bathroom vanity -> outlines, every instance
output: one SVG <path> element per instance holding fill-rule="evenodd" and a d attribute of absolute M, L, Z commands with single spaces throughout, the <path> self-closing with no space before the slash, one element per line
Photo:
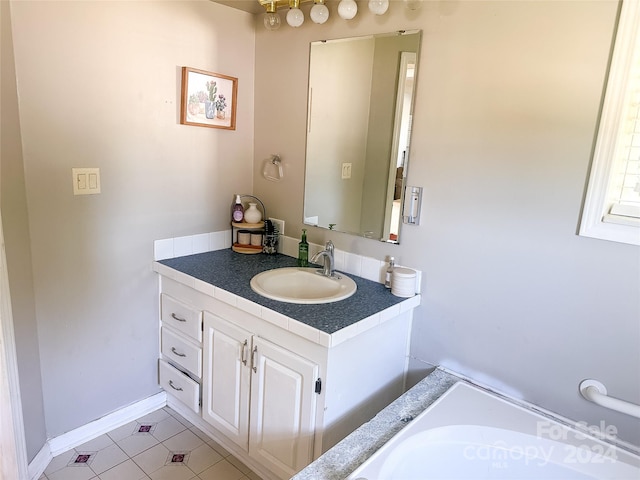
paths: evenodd
<path fill-rule="evenodd" d="M 396 298 L 381 284 L 350 275 L 358 287 L 354 295 L 338 302 L 316 305 L 301 305 L 281 302 L 262 297 L 250 289 L 250 280 L 254 275 L 270 269 L 295 266 L 296 259 L 282 255 L 241 255 L 227 249 L 154 262 L 160 281 L 161 352 L 159 362 L 160 385 L 168 392 L 168 404 L 234 454 L 265 479 L 288 479 L 404 392 L 412 312 L 421 297 Z"/>

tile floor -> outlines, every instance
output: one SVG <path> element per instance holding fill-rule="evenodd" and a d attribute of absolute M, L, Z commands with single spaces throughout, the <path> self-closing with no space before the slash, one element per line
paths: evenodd
<path fill-rule="evenodd" d="M 261 480 L 258 476 L 205 434 L 170 408 L 165 407 L 127 424 L 58 456 L 51 461 L 40 480 L 232 480 Z"/>

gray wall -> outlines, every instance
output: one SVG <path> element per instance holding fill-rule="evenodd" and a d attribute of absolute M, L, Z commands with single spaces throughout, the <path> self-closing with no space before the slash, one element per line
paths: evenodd
<path fill-rule="evenodd" d="M 151 270 L 153 240 L 227 229 L 233 194 L 252 191 L 254 76 L 254 18 L 249 14 L 209 2 L 11 2 L 11 14 L 29 228 L 38 341 L 47 436 L 52 438 L 157 392 L 158 318 L 157 277 Z M 179 125 L 180 66 L 188 66 L 238 77 L 237 129 L 233 131 Z M 100 167 L 102 194 L 81 197 L 72 195 L 71 167 Z M 21 360 L 20 369 L 29 368 L 37 357 Z M 8 251 L 10 264 L 19 260 L 15 251 Z M 28 314 L 19 314 L 17 324 L 29 321 Z"/>
<path fill-rule="evenodd" d="M 424 271 L 423 300 L 415 318 L 412 351 L 416 369 L 439 363 L 576 420 L 616 425 L 622 438 L 640 445 L 639 423 L 586 402 L 577 395 L 578 381 L 591 376 L 604 382 L 613 395 L 640 403 L 639 251 L 636 247 L 575 236 L 588 169 L 617 7 L 615 1 L 426 2 L 416 15 L 405 11 L 394 1 L 386 17 L 372 17 L 360 1 L 360 13 L 351 23 L 334 18 L 322 26 L 309 24 L 266 33 L 261 19 L 209 2 L 14 2 L 11 7 L 20 125 L 10 82 L 12 63 L 7 53 L 5 3 L 2 10 L 2 210 L 7 209 L 5 167 L 24 171 L 25 191 L 13 190 L 18 238 L 31 248 L 19 250 L 7 244 L 9 268 L 31 256 L 33 276 L 22 272 L 17 322 L 20 374 L 38 376 L 38 354 L 43 388 L 31 377 L 27 410 L 36 414 L 26 421 L 31 457 L 44 436 L 38 397 L 42 391 L 47 437 L 53 437 L 157 392 L 156 363 L 158 335 L 156 278 L 151 272 L 152 240 L 228 228 L 228 214 L 233 192 L 256 192 L 274 216 L 287 220 L 287 234 L 298 235 L 302 222 L 308 54 L 310 40 L 418 28 L 423 30 L 409 184 L 426 187 L 422 225 L 404 228 L 400 247 L 311 228 L 310 239 L 319 243 L 331 237 L 339 248 L 381 258 L 389 254 Z M 179 69 L 183 64 L 239 77 L 238 128 L 232 131 L 178 125 Z M 76 198 L 71 194 L 71 167 L 100 166 L 103 194 Z M 282 154 L 286 179 L 276 184 L 261 178 L 262 161 L 274 152 Z M 5 144 L 5 121 L 13 128 L 14 140 Z"/>
<path fill-rule="evenodd" d="M 579 396 L 578 383 L 589 376 L 602 381 L 614 396 L 640 403 L 640 255 L 638 247 L 576 236 L 618 6 L 616 1 L 583 2 L 539 1 L 428 1 L 417 14 L 403 10 L 401 2 L 392 2 L 387 16 L 374 18 L 360 1 L 358 17 L 348 23 L 335 16 L 322 26 L 306 23 L 298 29 L 284 28 L 275 33 L 256 29 L 256 97 L 266 101 L 256 103 L 255 192 L 267 203 L 272 214 L 287 221 L 286 233 L 297 237 L 302 216 L 308 42 L 316 40 L 417 28 L 423 30 L 408 184 L 424 187 L 423 217 L 419 227 L 403 227 L 398 247 L 314 228 L 308 233 L 317 244 L 331 237 L 339 248 L 383 259 L 386 254 L 424 271 L 422 304 L 415 317 L 411 351 L 416 369 L 440 364 L 577 421 L 615 425 L 621 439 L 640 445 L 640 422 L 589 403 Z M 260 178 L 261 159 L 273 152 L 281 153 L 287 177 L 277 185 Z M 285 105 L 269 123 L 262 121 L 275 105 Z M 286 78 L 286 89 L 269 88 L 282 78 Z"/>
<path fill-rule="evenodd" d="M 46 435 L 37 324 L 36 319 L 26 195 L 18 107 L 9 6 L 9 2 L 0 2 L 1 61 L 0 102 L 2 106 L 0 110 L 0 200 L 9 280 L 19 376 L 27 455 L 30 462 L 46 441 Z"/>

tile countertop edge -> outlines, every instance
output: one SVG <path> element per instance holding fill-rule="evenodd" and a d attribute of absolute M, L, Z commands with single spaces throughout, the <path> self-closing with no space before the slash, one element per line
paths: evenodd
<path fill-rule="evenodd" d="M 163 264 L 158 261 L 152 261 L 152 270 L 157 273 L 215 298 L 238 309 L 239 302 L 250 303 L 260 308 L 260 315 L 255 312 L 250 312 L 264 320 L 275 324 L 288 331 L 325 347 L 333 347 L 347 340 L 353 336 L 376 326 L 404 312 L 411 310 L 420 305 L 421 296 L 420 294 L 404 299 L 399 303 L 330 334 L 301 322 L 296 319 L 255 303 L 243 298 L 216 285 L 213 286 L 213 295 L 204 288 L 197 288 L 201 284 L 209 284 L 195 278 L 190 275 Z M 353 329 L 353 335 L 345 335 L 345 329 Z M 274 322 L 274 317 L 280 318 L 282 322 Z M 290 325 L 289 320 L 296 323 Z M 241 309 L 248 311 L 247 307 Z"/>
<path fill-rule="evenodd" d="M 308 466 L 296 474 L 291 480 L 344 480 L 389 440 L 407 425 L 406 417 L 415 417 L 422 412 L 454 384 L 462 379 L 437 368 L 433 372 L 382 410 L 372 419 L 354 431 Z"/>

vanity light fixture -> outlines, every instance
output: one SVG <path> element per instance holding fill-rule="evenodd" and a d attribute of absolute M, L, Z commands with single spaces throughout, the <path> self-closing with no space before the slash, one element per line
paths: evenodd
<path fill-rule="evenodd" d="M 338 6 L 338 15 L 342 18 L 346 20 L 350 20 L 354 18 L 357 12 L 358 7 L 354 0 L 341 0 Z"/>
<path fill-rule="evenodd" d="M 275 1 L 270 1 L 264 5 L 266 10 L 263 19 L 265 28 L 269 30 L 276 30 L 280 28 L 281 22 L 280 16 L 277 12 L 277 5 Z"/>
<path fill-rule="evenodd" d="M 278 8 L 288 7 L 288 11 L 286 15 L 286 20 L 289 25 L 293 27 L 300 27 L 304 22 L 304 14 L 300 7 L 301 4 L 306 4 L 313 3 L 309 13 L 312 21 L 317 24 L 324 24 L 328 19 L 330 15 L 330 11 L 326 4 L 326 0 L 257 0 L 260 5 L 265 8 L 265 13 L 263 19 L 265 28 L 269 30 L 275 30 L 279 28 L 281 24 L 281 19 L 277 12 Z M 358 11 L 358 6 L 355 0 L 339 0 L 337 7 L 338 16 L 345 20 L 350 20 L 354 18 Z M 390 0 L 368 0 L 368 8 L 374 15 L 383 15 L 388 11 L 390 4 Z M 415 11 L 420 9 L 424 0 L 401 0 L 405 8 L 410 11 Z"/>
<path fill-rule="evenodd" d="M 314 0 L 314 4 L 310 11 L 310 16 L 312 21 L 317 24 L 322 24 L 326 22 L 329 16 L 329 11 L 327 7 L 324 3 L 324 0 Z"/>
<path fill-rule="evenodd" d="M 377 15 L 383 15 L 388 10 L 389 6 L 389 0 L 369 0 L 368 5 L 369 10 L 373 13 Z"/>
<path fill-rule="evenodd" d="M 423 0 L 403 0 L 406 9 L 411 11 L 415 11 L 419 10 L 422 6 L 422 4 Z"/>
<path fill-rule="evenodd" d="M 300 0 L 290 0 L 289 5 L 290 9 L 287 13 L 286 18 L 288 24 L 293 27 L 298 27 L 302 25 L 304 21 L 304 16 L 303 12 L 299 9 Z"/>

